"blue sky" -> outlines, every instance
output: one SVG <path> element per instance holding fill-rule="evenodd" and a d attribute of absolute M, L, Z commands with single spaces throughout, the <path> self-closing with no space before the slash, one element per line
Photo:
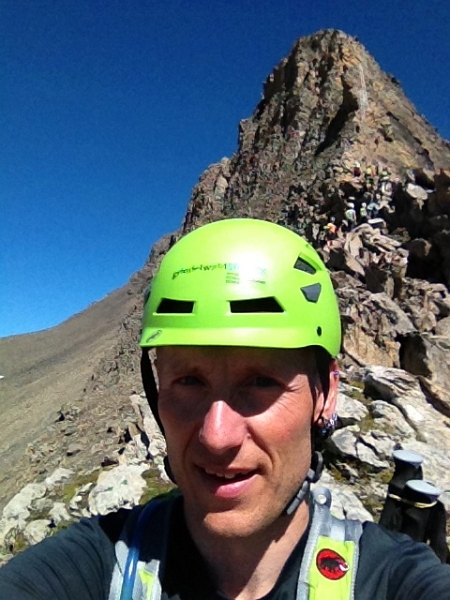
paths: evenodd
<path fill-rule="evenodd" d="M 236 151 L 238 121 L 250 115 L 259 100 L 264 79 L 292 47 L 297 38 L 325 28 L 337 28 L 358 37 L 385 70 L 398 77 L 410 99 L 446 139 L 450 139 L 450 79 L 447 74 L 450 61 L 450 4 L 441 0 L 410 0 L 405 3 L 327 0 L 194 0 L 0 0 L 0 337 L 44 329 L 58 324 L 125 283 L 131 274 L 142 266 L 154 241 L 181 224 L 192 187 L 207 166 Z"/>

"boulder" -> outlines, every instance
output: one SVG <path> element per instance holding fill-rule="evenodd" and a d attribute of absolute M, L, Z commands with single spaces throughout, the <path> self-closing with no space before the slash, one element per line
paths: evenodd
<path fill-rule="evenodd" d="M 364 383 L 366 395 L 376 400 L 381 399 L 397 407 L 407 422 L 416 431 L 416 438 L 425 441 L 435 448 L 440 448 L 450 452 L 450 438 L 448 434 L 448 426 L 450 422 L 439 417 L 439 413 L 431 406 L 422 390 L 418 379 L 404 370 L 377 366 L 370 366 L 365 369 Z"/>
<path fill-rule="evenodd" d="M 374 420 L 374 427 L 378 430 L 384 431 L 391 434 L 395 440 L 392 444 L 391 448 L 395 445 L 395 441 L 407 438 L 415 438 L 415 429 L 409 425 L 398 408 L 391 404 L 382 400 L 375 400 L 370 405 L 370 412 Z"/>
<path fill-rule="evenodd" d="M 9 501 L 3 510 L 2 516 L 0 520 L 0 547 L 4 545 L 10 536 L 24 529 L 30 516 L 33 502 L 43 497 L 46 492 L 46 485 L 38 483 L 29 483 L 17 494 Z"/>
<path fill-rule="evenodd" d="M 54 502 L 53 506 L 49 512 L 49 517 L 51 521 L 54 525 L 58 525 L 61 523 L 67 523 L 72 520 L 70 515 L 66 508 L 65 504 L 62 502 Z"/>
<path fill-rule="evenodd" d="M 336 407 L 337 413 L 341 419 L 349 420 L 358 422 L 365 418 L 369 412 L 366 406 L 360 401 L 355 399 L 340 391 L 337 397 L 337 405 Z"/>
<path fill-rule="evenodd" d="M 37 483 L 31 483 L 27 485 L 17 494 L 10 500 L 3 510 L 2 517 L 7 520 L 11 520 L 16 521 L 17 525 L 21 530 L 24 526 L 26 521 L 30 515 L 30 511 L 33 500 L 44 497 L 47 488 L 46 488 L 45 484 Z"/>
<path fill-rule="evenodd" d="M 409 200 L 417 205 L 422 209 L 423 203 L 428 199 L 428 193 L 425 189 L 418 185 L 411 183 L 407 183 L 404 191 Z"/>
<path fill-rule="evenodd" d="M 402 365 L 406 370 L 415 375 L 421 376 L 421 380 L 426 389 L 430 391 L 430 398 L 436 408 L 441 411 L 450 418 L 450 337 L 442 336 L 437 336 L 421 334 L 407 335 L 402 345 Z"/>
<path fill-rule="evenodd" d="M 75 471 L 61 467 L 60 467 L 55 470 L 52 474 L 45 478 L 44 483 L 47 489 L 47 490 L 51 490 L 55 487 L 69 480 L 73 475 Z"/>
<path fill-rule="evenodd" d="M 129 465 L 123 464 L 100 474 L 96 485 L 90 492 L 88 501 L 90 513 L 94 515 L 106 514 L 120 508 L 130 508 L 138 504 L 140 499 L 146 488 L 146 481 L 141 477 L 142 473 L 148 470 L 148 464 L 143 464 Z"/>
<path fill-rule="evenodd" d="M 39 519 L 29 522 L 23 531 L 23 536 L 30 546 L 41 541 L 47 537 L 51 532 L 50 524 L 51 524 L 50 520 L 44 519 Z"/>

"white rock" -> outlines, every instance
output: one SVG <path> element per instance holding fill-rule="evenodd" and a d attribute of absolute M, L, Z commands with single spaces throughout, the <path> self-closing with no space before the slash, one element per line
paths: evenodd
<path fill-rule="evenodd" d="M 152 458 L 154 459 L 159 456 L 165 456 L 166 452 L 166 445 L 164 440 L 160 436 L 155 435 L 155 437 L 151 441 L 149 447 L 149 452 Z"/>
<path fill-rule="evenodd" d="M 0 547 L 4 547 L 8 539 L 11 532 L 16 531 L 16 533 L 19 529 L 17 525 L 17 521 L 14 519 L 6 519 L 2 518 L 0 521 Z M 26 521 L 23 525 L 25 526 Z"/>
<path fill-rule="evenodd" d="M 412 422 L 415 424 L 419 425 L 425 421 L 425 417 L 412 405 L 408 403 L 404 403 L 403 407 L 405 411 L 408 421 Z"/>
<path fill-rule="evenodd" d="M 47 537 L 50 533 L 50 527 L 49 529 L 50 520 L 38 519 L 27 524 L 23 532 L 23 534 L 27 542 L 31 545 L 35 544 L 41 541 Z"/>
<path fill-rule="evenodd" d="M 83 499 L 81 495 L 75 494 L 72 498 L 69 503 L 69 507 L 71 511 L 77 511 L 79 507 L 78 506 L 79 504 Z"/>
<path fill-rule="evenodd" d="M 59 467 L 50 475 L 43 481 L 49 491 L 58 485 L 71 478 L 74 473 L 74 471 L 65 468 Z"/>
<path fill-rule="evenodd" d="M 331 451 L 337 454 L 345 457 L 356 458 L 358 457 L 356 447 L 356 443 L 358 438 L 356 433 L 351 426 L 335 431 L 332 436 L 327 442 L 327 444 Z"/>
<path fill-rule="evenodd" d="M 122 464 L 108 471 L 101 473 L 98 479 L 97 484 L 92 490 L 89 495 L 89 509 L 92 515 L 106 514 L 123 507 L 131 507 L 139 503 L 139 501 L 147 485 L 141 474 L 148 469 L 148 465 L 144 464 L 130 465 Z"/>
<path fill-rule="evenodd" d="M 26 521 L 30 515 L 29 509 L 33 500 L 44 497 L 46 490 L 46 486 L 43 484 L 33 483 L 27 485 L 7 503 L 3 511 L 3 517 L 8 520 L 13 520 L 17 521 L 17 525 L 21 530 L 25 525 Z"/>
<path fill-rule="evenodd" d="M 67 522 L 72 520 L 68 512 L 64 503 L 62 502 L 55 502 L 52 508 L 49 513 L 49 516 L 52 520 L 55 525 L 57 525 L 62 522 Z"/>
<path fill-rule="evenodd" d="M 389 467 L 389 462 L 379 459 L 375 451 L 369 446 L 364 443 L 358 442 L 356 446 L 358 458 L 360 461 L 376 468 L 384 469 Z"/>
<path fill-rule="evenodd" d="M 370 408 L 371 413 L 375 421 L 376 427 L 379 429 L 385 429 L 393 434 L 398 434 L 402 441 L 406 437 L 415 437 L 415 431 L 407 422 L 398 408 L 391 404 L 382 400 L 376 400 L 371 403 Z"/>
<path fill-rule="evenodd" d="M 442 421 L 442 415 L 435 410 L 427 400 L 416 377 L 403 370 L 378 366 L 370 366 L 365 369 L 364 381 L 372 397 L 389 402 L 399 410 L 408 423 L 422 439 L 437 447 L 450 452 L 450 439 L 449 430 Z"/>
<path fill-rule="evenodd" d="M 378 458 L 382 460 L 390 460 L 392 457 L 392 453 L 396 442 L 393 440 L 391 435 L 379 430 L 374 430 L 360 434 L 360 441 L 370 448 L 372 448 Z M 390 464 L 385 463 L 386 469 Z"/>
<path fill-rule="evenodd" d="M 360 421 L 367 415 L 369 411 L 363 403 L 351 397 L 344 393 L 339 392 L 337 398 L 337 409 L 336 411 L 339 416 L 345 418 L 353 418 Z"/>

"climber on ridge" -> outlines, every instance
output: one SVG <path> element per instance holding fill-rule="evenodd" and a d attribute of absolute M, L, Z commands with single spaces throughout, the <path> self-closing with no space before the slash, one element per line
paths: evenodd
<path fill-rule="evenodd" d="M 345 212 L 345 219 L 347 223 L 347 228 L 346 226 L 347 231 L 351 231 L 356 225 L 356 221 L 357 217 L 355 209 L 354 198 L 350 197 L 351 202 L 348 202 L 346 211 Z"/>
<path fill-rule="evenodd" d="M 337 236 L 338 228 L 336 224 L 336 220 L 334 216 L 332 216 L 329 221 L 325 226 L 324 228 L 326 232 L 327 242 L 329 244 L 334 240 L 335 240 Z"/>
<path fill-rule="evenodd" d="M 368 211 L 366 202 L 362 202 L 359 211 L 359 219 L 360 223 L 363 223 L 367 222 L 368 215 Z"/>
<path fill-rule="evenodd" d="M 168 251 L 146 297 L 141 341 L 143 382 L 149 404 L 167 440 L 167 469 L 179 488 L 180 494 L 152 501 L 143 507 L 83 521 L 19 554 L 0 570 L 0 598 L 19 600 L 60 600 L 232 599 L 237 600 L 264 599 L 445 600 L 450 588 L 450 566 L 442 565 L 432 550 L 406 536 L 387 532 L 375 524 L 336 520 L 329 512 L 329 493 L 325 490 L 310 491 L 310 484 L 319 477 L 322 463 L 316 445 L 334 430 L 339 374 L 336 357 L 340 349 L 341 331 L 337 301 L 329 275 L 318 254 L 305 240 L 279 225 L 251 219 L 234 219 L 214 222 L 187 234 Z M 148 352 L 157 349 L 154 367 Z"/>

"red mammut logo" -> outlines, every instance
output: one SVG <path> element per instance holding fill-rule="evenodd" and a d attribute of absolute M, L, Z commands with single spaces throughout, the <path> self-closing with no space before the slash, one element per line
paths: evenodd
<path fill-rule="evenodd" d="M 342 579 L 349 569 L 347 562 L 336 552 L 330 549 L 323 549 L 318 554 L 316 560 L 316 564 L 319 571 L 325 578 L 332 580 Z"/>

